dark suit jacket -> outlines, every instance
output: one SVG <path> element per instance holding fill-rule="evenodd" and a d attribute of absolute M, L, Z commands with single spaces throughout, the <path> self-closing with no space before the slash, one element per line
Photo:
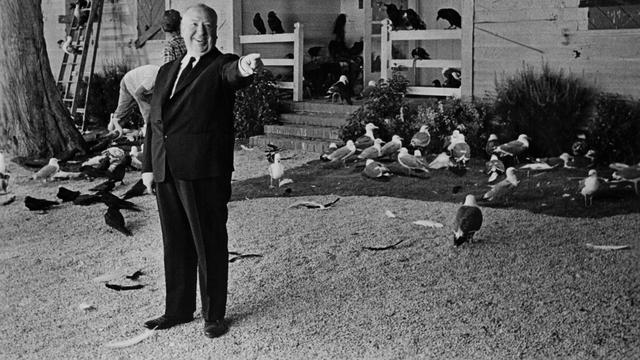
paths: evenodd
<path fill-rule="evenodd" d="M 170 98 L 171 91 L 179 71 L 181 59 L 177 59 L 162 66 L 157 75 L 145 140 L 143 172 L 153 172 L 155 181 L 160 182 L 165 181 L 166 165 L 174 178 L 184 180 L 194 180 L 230 174 L 233 170 L 233 149 L 234 143 L 233 118 L 234 94 L 235 90 L 250 83 L 251 77 L 242 77 L 238 69 L 238 56 L 231 54 L 223 54 L 215 48 L 200 59 L 184 81 L 176 89 L 174 96 Z"/>

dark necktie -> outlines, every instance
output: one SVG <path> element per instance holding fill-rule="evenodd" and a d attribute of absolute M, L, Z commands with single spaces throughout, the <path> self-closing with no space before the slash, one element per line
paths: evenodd
<path fill-rule="evenodd" d="M 176 89 L 180 87 L 181 83 L 182 83 L 193 68 L 193 64 L 195 60 L 195 58 L 194 57 L 190 57 L 187 65 L 183 70 L 179 77 L 176 85 Z"/>

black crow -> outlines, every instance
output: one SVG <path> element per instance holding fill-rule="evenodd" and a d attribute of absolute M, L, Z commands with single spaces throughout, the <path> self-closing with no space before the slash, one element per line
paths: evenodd
<path fill-rule="evenodd" d="M 119 231 L 124 234 L 128 236 L 132 236 L 131 231 L 125 227 L 125 221 L 123 216 L 120 212 L 118 208 L 114 207 L 109 207 L 107 211 L 104 216 L 106 224 L 114 229 Z"/>
<path fill-rule="evenodd" d="M 260 13 L 256 13 L 253 19 L 253 24 L 259 33 L 260 34 L 266 34 L 266 28 L 263 20 L 260 15 Z"/>
<path fill-rule="evenodd" d="M 55 201 L 51 201 L 43 199 L 35 198 L 30 196 L 26 196 L 24 202 L 26 207 L 31 211 L 44 211 L 48 210 L 53 206 L 60 204 Z"/>
<path fill-rule="evenodd" d="M 82 173 L 84 177 L 89 179 L 93 179 L 101 177 L 108 177 L 108 174 L 106 170 L 100 170 L 88 165 L 87 165 L 80 167 L 80 172 Z"/>
<path fill-rule="evenodd" d="M 461 16 L 455 9 L 449 8 L 438 9 L 436 21 L 440 19 L 443 19 L 448 21 L 450 25 L 448 29 L 461 28 Z"/>
<path fill-rule="evenodd" d="M 404 23 L 410 26 L 413 30 L 426 30 L 426 25 L 425 23 L 415 11 L 411 9 L 408 9 L 404 11 L 403 16 Z"/>
<path fill-rule="evenodd" d="M 109 179 L 113 181 L 115 184 L 115 182 L 119 182 L 123 183 L 123 179 L 126 173 L 126 168 L 131 165 L 131 160 L 132 162 L 131 156 L 127 154 L 122 159 L 109 174 Z"/>
<path fill-rule="evenodd" d="M 405 23 L 403 17 L 403 13 L 399 10 L 395 4 L 391 3 L 392 4 L 384 4 L 384 5 L 386 9 L 387 16 L 392 23 L 392 27 L 395 31 L 398 28 L 405 28 Z"/>
<path fill-rule="evenodd" d="M 124 200 L 135 197 L 143 195 L 146 191 L 146 187 L 143 183 L 141 178 L 122 196 L 123 201 Z"/>
<path fill-rule="evenodd" d="M 129 201 L 121 199 L 108 191 L 102 191 L 97 194 L 101 197 L 101 201 L 111 208 L 112 207 L 119 209 L 123 209 L 128 210 L 140 212 L 141 210 L 137 206 L 137 205 Z"/>
<path fill-rule="evenodd" d="M 359 40 L 361 41 L 356 41 L 352 46 L 349 51 L 350 55 L 355 56 L 361 55 L 363 51 L 363 40 Z"/>
<path fill-rule="evenodd" d="M 73 200 L 73 205 L 87 206 L 95 204 L 99 202 L 101 202 L 101 198 L 99 195 L 95 194 L 81 194 Z"/>
<path fill-rule="evenodd" d="M 94 187 L 89 189 L 89 191 L 99 192 L 102 191 L 110 191 L 114 189 L 115 185 L 116 182 L 110 179 Z"/>
<path fill-rule="evenodd" d="M 58 191 L 57 195 L 56 196 L 64 202 L 72 201 L 76 199 L 80 194 L 80 191 L 73 191 L 61 186 Z"/>
<path fill-rule="evenodd" d="M 268 23 L 269 27 L 272 32 L 277 34 L 285 32 L 282 26 L 281 20 L 278 18 L 274 11 L 270 11 L 268 14 Z"/>
<path fill-rule="evenodd" d="M 323 47 L 321 46 L 317 46 L 309 48 L 307 52 L 312 59 L 314 59 L 321 55 L 320 54 L 320 53 Z"/>
<path fill-rule="evenodd" d="M 344 14 L 339 14 L 334 23 L 334 27 L 333 32 L 336 41 L 344 43 L 345 41 L 345 35 L 346 15 Z"/>
<path fill-rule="evenodd" d="M 443 87 L 454 88 L 459 88 L 461 85 L 461 74 L 460 69 L 454 68 L 445 68 L 442 72 L 443 76 L 445 80 L 443 86 Z"/>
<path fill-rule="evenodd" d="M 418 59 L 423 60 L 430 59 L 430 56 L 425 49 L 421 47 L 416 47 L 418 48 L 413 49 L 411 53 L 411 54 L 414 59 Z"/>
<path fill-rule="evenodd" d="M 436 79 L 432 81 L 432 86 L 435 87 L 442 87 L 442 86 L 441 82 L 437 79 Z"/>

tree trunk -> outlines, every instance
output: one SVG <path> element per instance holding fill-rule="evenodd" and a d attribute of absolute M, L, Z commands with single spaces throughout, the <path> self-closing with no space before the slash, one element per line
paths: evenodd
<path fill-rule="evenodd" d="M 63 103 L 51 70 L 44 39 L 41 0 L 3 0 L 0 18 L 0 149 L 17 156 L 34 157 L 50 157 L 75 148 L 84 149 L 85 145 L 82 136 L 76 128 L 70 115 Z"/>

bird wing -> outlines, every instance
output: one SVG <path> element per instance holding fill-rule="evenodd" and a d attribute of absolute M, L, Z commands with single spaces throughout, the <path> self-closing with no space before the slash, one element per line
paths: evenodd
<path fill-rule="evenodd" d="M 445 153 L 440 153 L 428 166 L 429 168 L 436 169 L 447 167 L 450 165 L 450 156 Z"/>
<path fill-rule="evenodd" d="M 493 152 L 497 151 L 511 155 L 517 155 L 523 152 L 526 148 L 523 143 L 518 140 L 514 140 L 507 143 L 498 146 Z"/>
<path fill-rule="evenodd" d="M 476 206 L 466 206 L 462 205 L 458 210 L 455 221 L 456 227 L 454 228 L 462 230 L 466 234 L 480 230 L 483 220 L 482 211 Z"/>
<path fill-rule="evenodd" d="M 415 147 L 426 147 L 430 142 L 431 138 L 429 134 L 424 132 L 418 132 L 412 137 L 411 141 L 411 145 Z"/>
<path fill-rule="evenodd" d="M 370 146 L 362 151 L 358 156 L 358 158 L 363 159 L 374 159 L 378 157 L 379 155 L 378 149 L 373 146 Z"/>
<path fill-rule="evenodd" d="M 388 142 L 382 147 L 380 152 L 381 156 L 385 156 L 394 154 L 395 153 L 400 149 L 401 145 L 393 142 Z"/>
<path fill-rule="evenodd" d="M 368 136 L 364 135 L 358 138 L 357 138 L 355 142 L 353 143 L 357 146 L 355 147 L 362 149 L 367 148 L 373 145 L 374 142 L 372 138 Z"/>
<path fill-rule="evenodd" d="M 35 175 L 35 179 L 40 179 L 47 178 L 51 176 L 57 172 L 59 168 L 57 166 L 53 165 L 46 165 L 38 171 Z"/>
<path fill-rule="evenodd" d="M 350 155 L 351 155 L 352 151 L 346 146 L 342 146 L 344 147 L 339 148 L 328 156 L 329 160 L 333 161 L 336 160 L 340 160 Z"/>

